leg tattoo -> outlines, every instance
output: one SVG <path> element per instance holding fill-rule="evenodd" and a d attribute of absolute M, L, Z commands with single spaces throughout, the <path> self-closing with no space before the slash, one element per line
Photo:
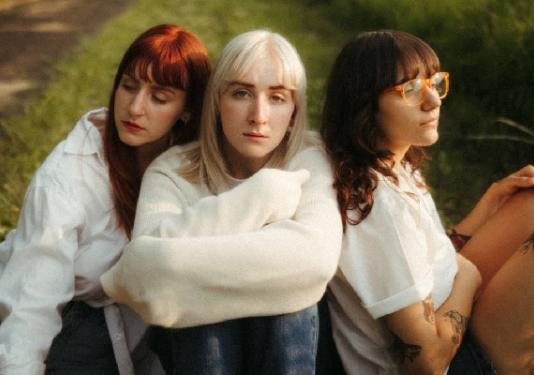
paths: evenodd
<path fill-rule="evenodd" d="M 532 233 L 528 238 L 521 246 L 519 249 L 519 251 L 523 254 L 525 254 L 530 250 L 534 252 L 534 233 Z"/>

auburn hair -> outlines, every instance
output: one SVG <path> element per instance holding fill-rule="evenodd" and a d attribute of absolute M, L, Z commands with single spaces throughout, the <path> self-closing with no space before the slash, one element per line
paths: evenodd
<path fill-rule="evenodd" d="M 186 100 L 185 109 L 190 115 L 188 122 L 178 121 L 171 130 L 172 134 L 170 145 L 187 143 L 197 138 L 203 97 L 210 72 L 208 57 L 205 47 L 195 35 L 177 26 L 164 24 L 153 27 L 139 35 L 127 49 L 117 69 L 109 101 L 104 138 L 104 152 L 108 165 L 114 205 L 117 215 L 119 227 L 123 228 L 129 238 L 131 238 L 142 174 L 137 165 L 135 147 L 129 146 L 120 141 L 116 127 L 114 110 L 115 102 L 115 94 L 124 74 L 135 76 L 145 80 L 151 80 L 159 85 L 177 88 L 186 91 Z"/>
<path fill-rule="evenodd" d="M 360 33 L 356 38 L 345 45 L 334 64 L 327 82 L 326 95 L 323 108 L 320 132 L 334 169 L 334 185 L 344 226 L 348 223 L 354 225 L 360 223 L 371 211 L 373 204 L 373 193 L 378 184 L 377 171 L 398 183 L 398 178 L 392 169 L 393 163 L 391 152 L 378 146 L 378 141 L 382 135 L 376 120 L 379 95 L 386 89 L 417 76 L 422 66 L 428 75 L 440 70 L 440 65 L 438 57 L 429 45 L 418 37 L 405 32 L 389 30 Z M 422 148 L 412 146 L 405 155 L 403 163 L 410 163 L 412 173 L 419 172 L 426 156 Z M 354 211 L 355 215 L 349 218 L 349 211 Z"/>

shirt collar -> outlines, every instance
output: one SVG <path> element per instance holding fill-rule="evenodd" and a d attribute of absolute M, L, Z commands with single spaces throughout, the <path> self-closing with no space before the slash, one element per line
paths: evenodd
<path fill-rule="evenodd" d="M 86 155 L 97 154 L 100 158 L 103 150 L 103 145 L 102 136 L 100 132 L 89 119 L 90 116 L 106 116 L 106 108 L 99 108 L 101 109 L 94 110 L 87 113 L 78 121 L 74 128 L 69 134 L 66 140 L 64 151 L 69 154 L 82 155 Z"/>
<path fill-rule="evenodd" d="M 386 176 L 375 170 L 377 174 L 379 180 L 383 181 L 394 190 L 401 193 L 407 194 L 411 196 L 415 195 L 419 195 L 422 193 L 420 188 L 417 187 L 417 182 L 420 177 L 419 173 L 415 171 L 415 175 L 412 175 L 411 167 L 407 165 L 403 165 L 398 171 L 397 176 L 398 180 L 398 184 L 395 183 L 392 178 Z"/>

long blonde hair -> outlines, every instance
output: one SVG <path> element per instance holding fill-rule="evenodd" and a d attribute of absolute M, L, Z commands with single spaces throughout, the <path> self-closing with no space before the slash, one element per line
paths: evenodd
<path fill-rule="evenodd" d="M 226 46 L 209 80 L 204 100 L 200 127 L 199 146 L 187 152 L 186 159 L 191 162 L 178 172 L 190 181 L 206 183 L 210 190 L 216 192 L 219 187 L 227 185 L 228 179 L 227 167 L 221 147 L 221 139 L 222 135 L 219 111 L 219 99 L 228 86 L 230 82 L 238 80 L 247 73 L 257 61 L 269 55 L 279 60 L 282 71 L 282 82 L 284 86 L 292 91 L 295 108 L 292 130 L 275 150 L 266 165 L 267 167 L 278 168 L 285 166 L 289 161 L 303 145 L 305 132 L 308 127 L 307 120 L 306 95 L 306 77 L 304 67 L 296 50 L 285 38 L 276 33 L 263 30 L 257 30 L 241 34 L 232 39 Z"/>

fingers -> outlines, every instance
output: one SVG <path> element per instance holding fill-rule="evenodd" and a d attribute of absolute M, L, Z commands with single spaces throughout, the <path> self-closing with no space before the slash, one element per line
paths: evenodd
<path fill-rule="evenodd" d="M 502 186 L 507 189 L 511 189 L 516 190 L 522 188 L 529 188 L 534 186 L 534 166 L 529 164 L 512 174 L 508 176 L 497 182 L 497 184 Z"/>
<path fill-rule="evenodd" d="M 534 186 L 534 177 L 516 177 L 515 179 L 515 183 L 517 187 L 522 188 L 526 188 Z"/>
<path fill-rule="evenodd" d="M 534 177 L 529 176 L 511 175 L 500 181 L 501 184 L 508 185 L 509 187 L 520 188 L 528 188 L 534 186 Z"/>
<path fill-rule="evenodd" d="M 529 177 L 534 178 L 534 166 L 530 164 L 522 168 L 518 171 L 512 174 L 512 176 Z"/>

